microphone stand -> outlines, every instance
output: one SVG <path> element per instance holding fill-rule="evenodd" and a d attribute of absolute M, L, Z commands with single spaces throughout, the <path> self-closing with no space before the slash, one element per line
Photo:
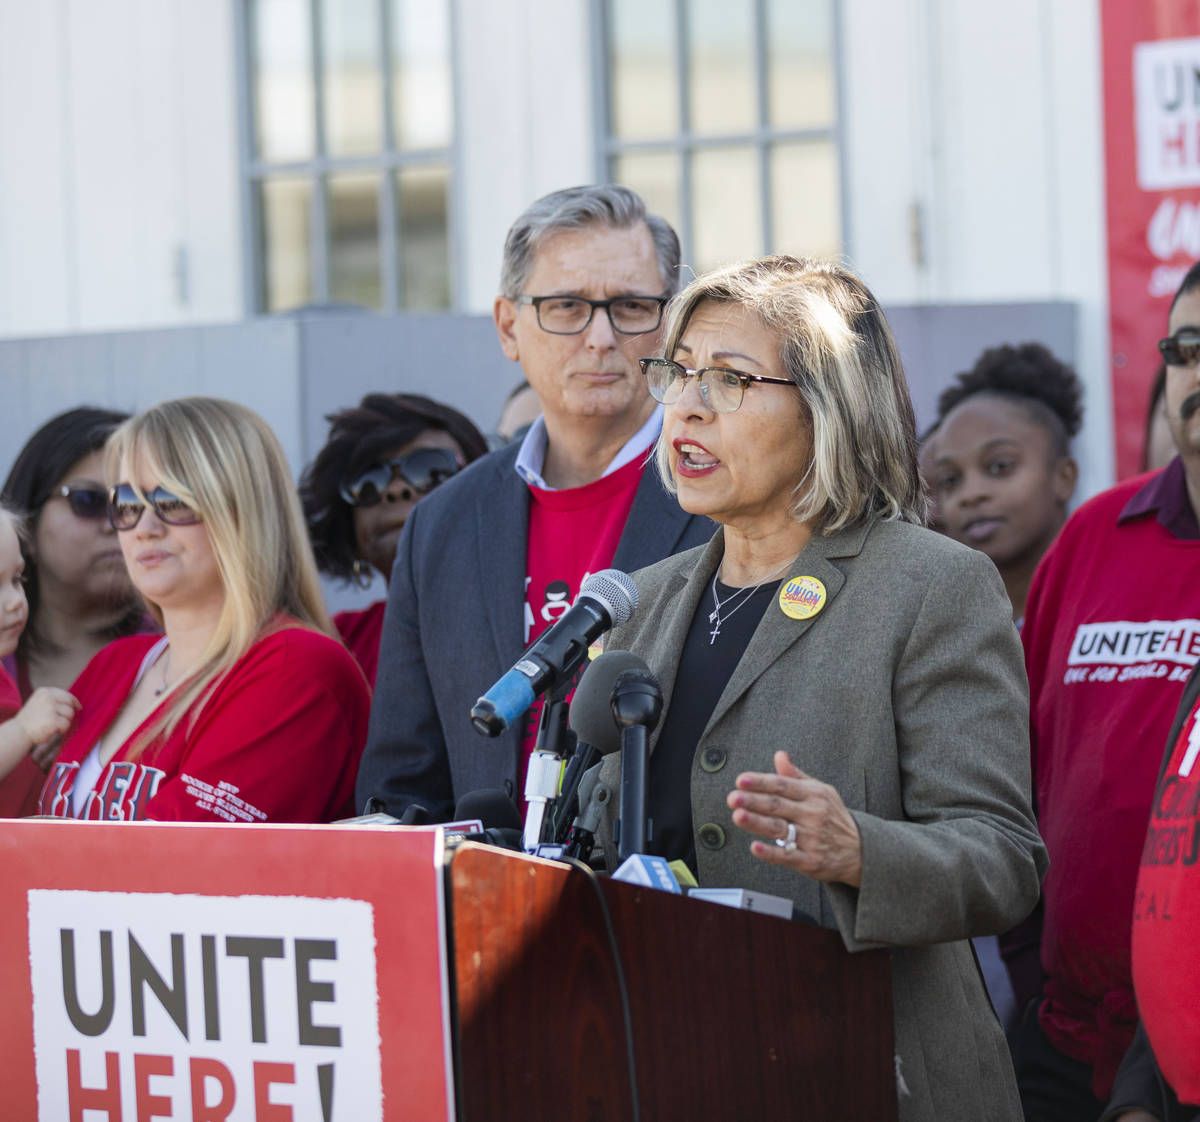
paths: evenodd
<path fill-rule="evenodd" d="M 573 679 L 569 678 L 548 691 L 540 720 L 534 750 L 529 761 L 524 794 L 527 805 L 523 836 L 523 847 L 528 854 L 536 852 L 551 824 L 547 812 L 550 804 L 558 795 L 563 758 L 574 750 L 575 735 L 568 727 L 569 706 L 565 698 L 574 685 Z"/>
<path fill-rule="evenodd" d="M 606 806 L 611 801 L 613 794 L 611 787 L 599 779 L 599 766 L 594 766 L 583 775 L 578 788 L 579 811 L 570 828 L 563 853 L 563 858 L 576 858 L 586 863 L 590 861 L 595 842 L 595 834 Z"/>
<path fill-rule="evenodd" d="M 584 741 L 577 738 L 573 754 L 564 771 L 561 789 L 554 809 L 552 838 L 559 843 L 565 843 L 574 818 L 581 813 L 585 797 L 581 782 L 587 771 L 599 761 L 600 753 L 598 749 Z"/>
<path fill-rule="evenodd" d="M 620 729 L 621 749 L 621 799 L 618 826 L 618 856 L 621 861 L 636 853 L 644 853 L 647 836 L 646 795 L 650 733 L 656 726 L 661 715 L 663 700 L 661 687 L 653 675 L 641 670 L 629 670 L 621 673 L 615 681 L 611 701 L 613 718 Z"/>

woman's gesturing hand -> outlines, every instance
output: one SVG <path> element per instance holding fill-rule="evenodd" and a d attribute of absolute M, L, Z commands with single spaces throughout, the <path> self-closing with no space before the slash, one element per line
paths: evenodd
<path fill-rule="evenodd" d="M 770 863 L 790 867 L 816 880 L 858 886 L 861 881 L 861 842 L 858 827 L 835 788 L 811 777 L 793 764 L 785 750 L 774 753 L 775 774 L 748 772 L 738 775 L 735 789 L 726 797 L 735 825 L 768 840 L 752 842 L 751 851 L 755 857 Z"/>

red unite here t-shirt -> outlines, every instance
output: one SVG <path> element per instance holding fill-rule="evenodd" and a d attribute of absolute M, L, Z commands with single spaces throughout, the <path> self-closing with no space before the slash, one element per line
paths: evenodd
<path fill-rule="evenodd" d="M 645 457 L 640 455 L 617 470 L 587 485 L 561 490 L 547 490 L 531 485 L 524 614 L 525 643 L 526 647 L 571 607 L 586 576 L 610 567 L 641 478 Z M 525 714 L 518 793 L 523 797 L 525 773 L 534 748 L 542 704 L 540 700 Z"/>
<path fill-rule="evenodd" d="M 1159 1066 L 1181 1101 L 1200 1105 L 1200 956 L 1197 952 L 1200 925 L 1200 732 L 1199 700 L 1185 721 L 1155 793 L 1137 884 L 1132 937 L 1133 974 L 1139 1012 Z"/>

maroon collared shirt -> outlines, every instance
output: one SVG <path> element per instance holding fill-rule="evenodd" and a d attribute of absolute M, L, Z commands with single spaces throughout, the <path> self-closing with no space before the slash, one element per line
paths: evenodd
<path fill-rule="evenodd" d="M 1183 540 L 1200 540 L 1200 526 L 1188 494 L 1184 469 L 1181 459 L 1177 454 L 1162 471 L 1150 477 L 1148 481 L 1127 503 L 1118 517 L 1118 523 L 1150 513 L 1156 513 L 1157 520 L 1173 537 Z"/>

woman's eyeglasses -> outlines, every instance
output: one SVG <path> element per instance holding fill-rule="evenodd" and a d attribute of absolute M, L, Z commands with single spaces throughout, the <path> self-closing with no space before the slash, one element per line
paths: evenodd
<path fill-rule="evenodd" d="M 1200 359 L 1200 334 L 1190 331 L 1158 340 L 1157 347 L 1168 365 L 1185 367 L 1195 365 Z"/>
<path fill-rule="evenodd" d="M 712 367 L 693 370 L 665 358 L 644 358 L 639 360 L 651 396 L 660 403 L 671 404 L 679 400 L 689 377 L 697 377 L 701 399 L 709 409 L 716 413 L 733 413 L 742 405 L 746 388 L 753 383 L 762 383 L 795 386 L 793 381 L 766 377 L 722 367 Z"/>
<path fill-rule="evenodd" d="M 341 496 L 350 506 L 369 506 L 381 502 L 388 487 L 394 478 L 399 478 L 417 494 L 427 494 L 446 479 L 457 473 L 462 467 L 455 452 L 444 448 L 427 448 L 418 450 L 405 456 L 372 464 L 355 478 L 343 483 L 338 490 Z"/>
<path fill-rule="evenodd" d="M 157 518 L 165 524 L 175 526 L 193 525 L 202 521 L 200 514 L 184 501 L 160 486 L 147 493 L 144 502 L 129 483 L 114 485 L 108 493 L 108 516 L 111 524 L 117 531 L 129 531 L 137 525 L 147 505 L 153 510 Z"/>
<path fill-rule="evenodd" d="M 107 493 L 102 489 L 93 487 L 62 485 L 52 493 L 51 498 L 56 497 L 65 498 L 73 515 L 82 520 L 92 521 L 105 518 L 107 514 Z"/>

